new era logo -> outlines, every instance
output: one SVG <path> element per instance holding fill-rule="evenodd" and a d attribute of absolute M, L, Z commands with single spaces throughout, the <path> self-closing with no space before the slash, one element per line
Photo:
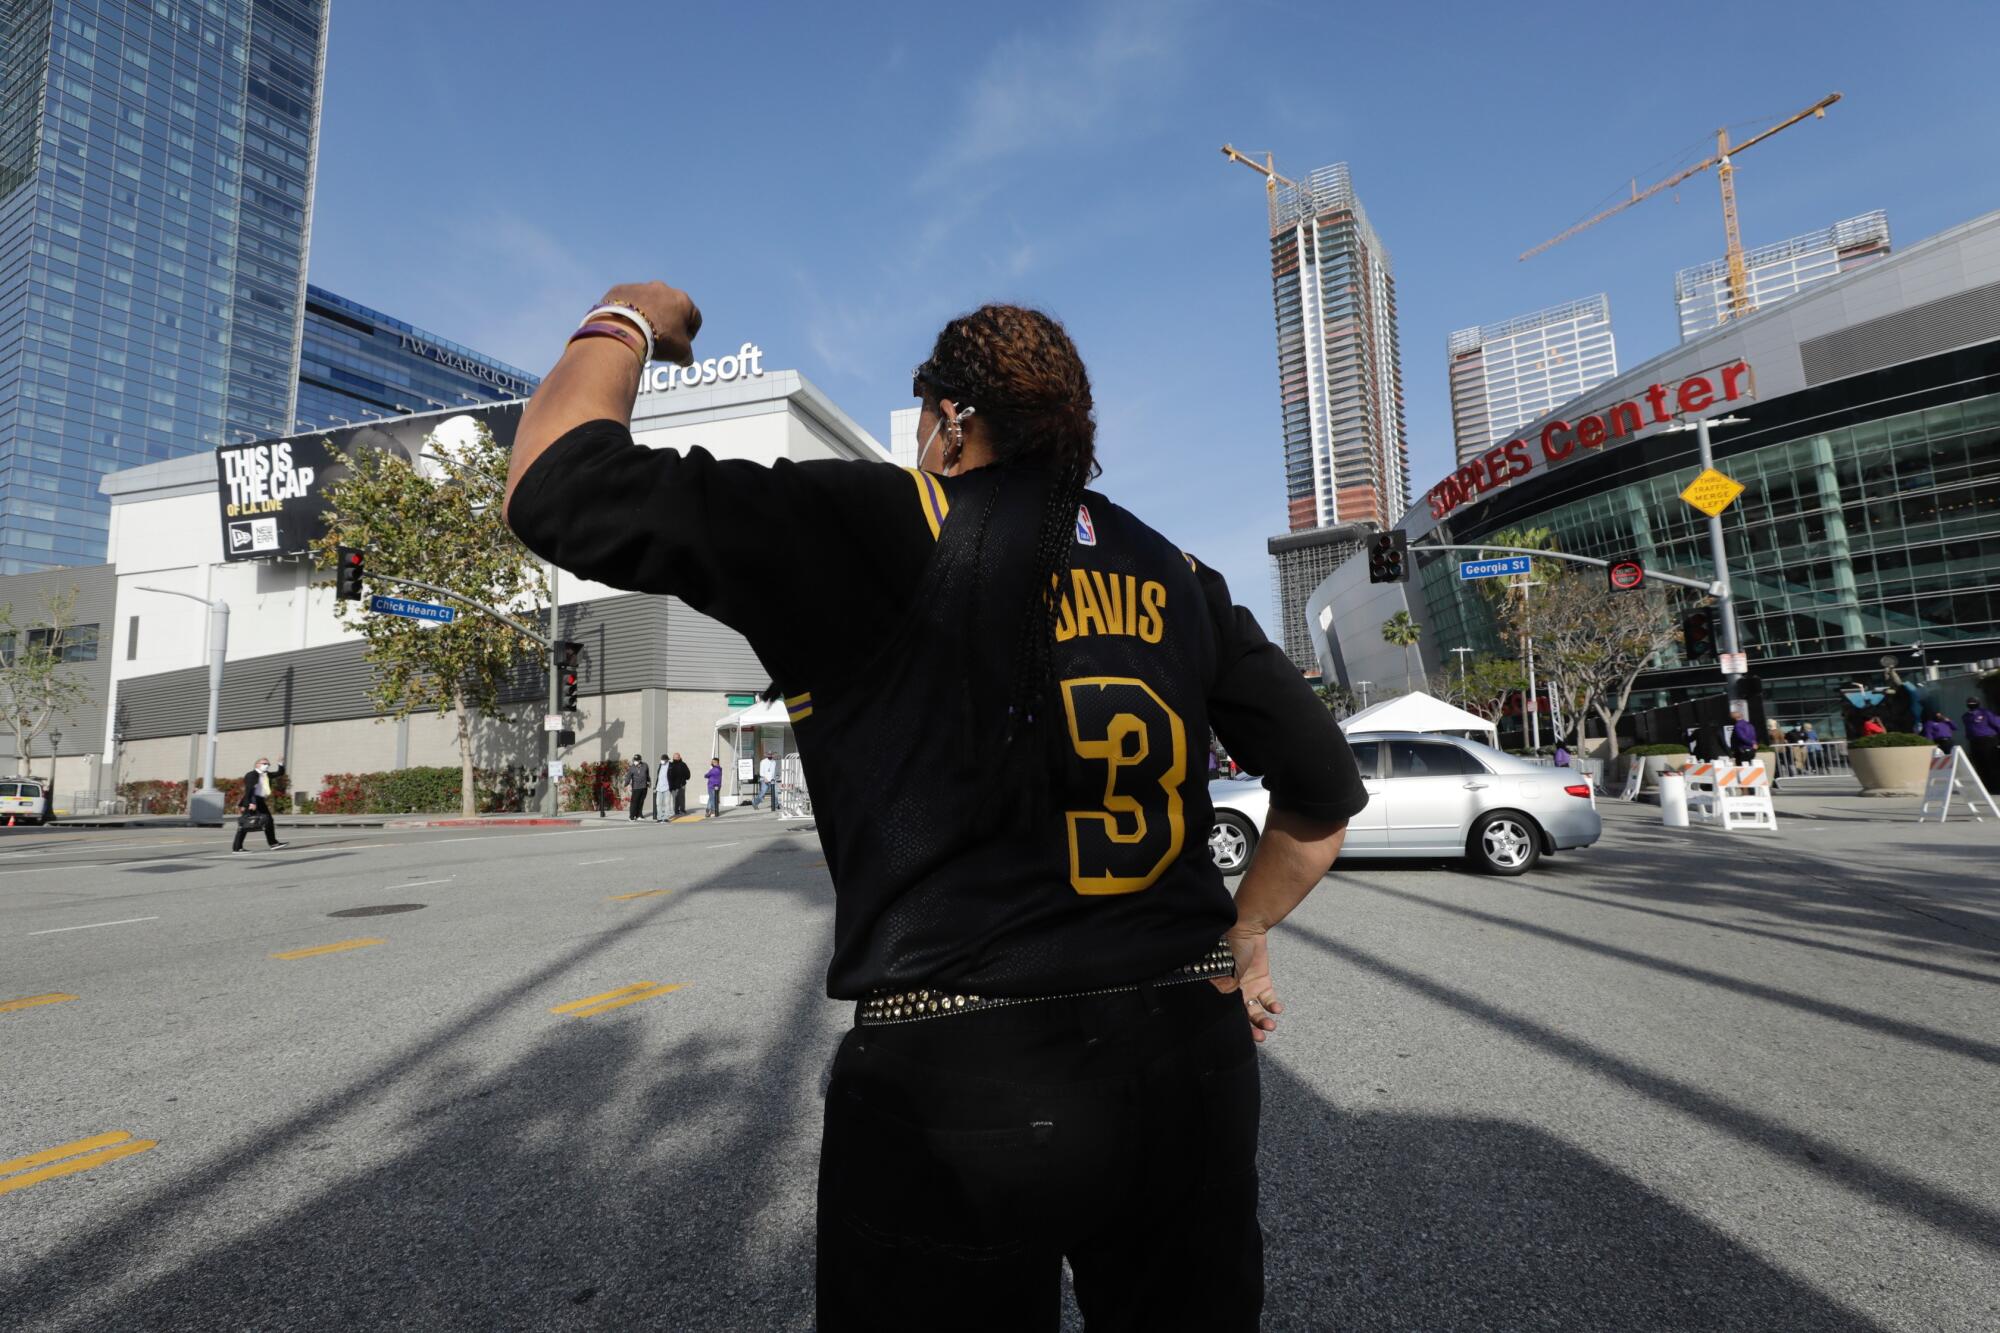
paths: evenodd
<path fill-rule="evenodd" d="M 228 528 L 230 545 L 232 550 L 241 550 L 251 547 L 253 537 L 248 524 L 233 524 Z"/>
<path fill-rule="evenodd" d="M 1093 523 L 1086 506 L 1080 505 L 1077 514 L 1075 541 L 1080 545 L 1093 546 L 1097 544 Z"/>

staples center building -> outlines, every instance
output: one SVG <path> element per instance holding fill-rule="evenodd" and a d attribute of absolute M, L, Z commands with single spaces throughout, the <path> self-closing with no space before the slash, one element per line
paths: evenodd
<path fill-rule="evenodd" d="M 1607 559 L 1636 554 L 1650 569 L 1710 578 L 1706 516 L 1678 497 L 1700 470 L 1695 432 L 1668 430 L 1678 418 L 1738 416 L 1743 424 L 1711 427 L 1715 466 L 1747 489 L 1722 515 L 1741 638 L 1771 717 L 1838 736 L 1843 684 L 1878 680 L 1889 652 L 1914 676 L 1925 666 L 1955 677 L 2000 657 L 2000 212 L 1992 213 L 1712 331 L 1589 391 L 1434 485 L 1397 524 L 1410 538 L 1414 568 L 1410 584 L 1369 584 L 1365 554 L 1343 564 L 1307 600 L 1308 625 L 1327 678 L 1391 688 L 1403 679 L 1402 650 L 1382 641 L 1380 623 L 1405 606 L 1422 625 L 1421 652 L 1427 673 L 1453 662 L 1452 648 L 1501 649 L 1485 597 L 1457 575 L 1469 553 L 1422 550 L 1427 543 L 1477 544 L 1509 529 L 1547 528 L 1561 551 Z M 1719 668 L 1671 657 L 1639 681 L 1634 711 L 1722 690 Z M 1944 700 L 1955 718 L 1963 696 Z"/>

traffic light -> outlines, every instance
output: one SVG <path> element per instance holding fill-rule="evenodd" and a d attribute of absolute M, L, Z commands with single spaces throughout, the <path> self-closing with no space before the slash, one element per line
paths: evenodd
<path fill-rule="evenodd" d="M 1646 571 L 1640 558 L 1635 555 L 1612 560 L 1606 567 L 1607 579 L 1610 591 L 1617 592 L 1637 590 L 1643 586 Z"/>
<path fill-rule="evenodd" d="M 336 600 L 359 600 L 362 596 L 362 583 L 364 575 L 364 554 L 361 549 L 342 545 L 337 547 L 336 564 Z"/>
<path fill-rule="evenodd" d="M 1718 660 L 1715 610 L 1711 607 L 1699 607 L 1684 613 L 1682 620 L 1683 650 L 1685 658 L 1689 663 Z"/>
<path fill-rule="evenodd" d="M 577 641 L 556 641 L 551 645 L 552 669 L 556 674 L 558 685 L 558 712 L 576 711 L 579 680 L 578 663 L 584 644 Z"/>
<path fill-rule="evenodd" d="M 1368 554 L 1369 564 L 1369 579 L 1371 583 L 1395 583 L 1408 582 L 1409 566 L 1407 550 L 1407 534 L 1398 529 L 1376 534 L 1370 541 Z"/>

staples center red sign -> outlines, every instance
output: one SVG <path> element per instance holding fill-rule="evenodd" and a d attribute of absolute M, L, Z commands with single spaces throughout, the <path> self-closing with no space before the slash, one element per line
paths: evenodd
<path fill-rule="evenodd" d="M 1440 519 L 1468 500 L 1536 470 L 1565 462 L 1580 450 L 1588 451 L 1629 440 L 1650 426 L 1664 424 L 1680 417 L 1699 417 L 1711 409 L 1755 397 L 1754 375 L 1748 363 L 1741 360 L 1694 374 L 1676 383 L 1655 383 L 1633 397 L 1572 421 L 1551 418 L 1539 433 L 1539 464 L 1527 438 L 1516 438 L 1469 461 L 1426 493 L 1432 516 Z"/>

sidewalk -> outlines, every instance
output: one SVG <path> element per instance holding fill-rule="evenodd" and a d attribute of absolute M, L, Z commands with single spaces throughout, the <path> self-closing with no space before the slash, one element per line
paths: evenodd
<path fill-rule="evenodd" d="M 280 827 L 317 828 L 390 828 L 395 829 L 537 825 L 548 826 L 572 825 L 581 821 L 591 812 L 572 812 L 554 817 L 517 813 L 501 813 L 467 817 L 436 813 L 361 815 L 279 815 Z M 49 828 L 60 829 L 189 828 L 186 814 L 170 815 L 90 816 L 73 818 L 59 815 Z M 225 827 L 232 819 L 221 824 L 209 824 L 204 827 Z"/>

